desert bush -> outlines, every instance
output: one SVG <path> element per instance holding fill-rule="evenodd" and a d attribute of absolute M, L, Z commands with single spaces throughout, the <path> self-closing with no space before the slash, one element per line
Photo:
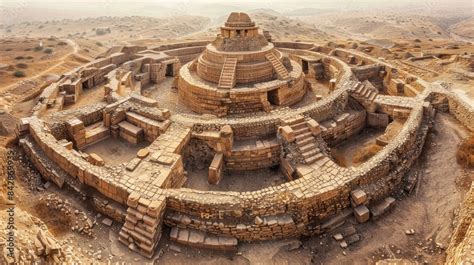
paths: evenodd
<path fill-rule="evenodd" d="M 100 42 L 96 42 L 95 44 L 100 47 L 101 47 L 104 45 Z"/>
<path fill-rule="evenodd" d="M 57 45 L 62 46 L 66 46 L 67 44 L 67 42 L 61 41 L 57 43 Z"/>
<path fill-rule="evenodd" d="M 111 32 L 110 28 L 98 28 L 100 29 L 96 29 L 96 35 L 100 35 L 98 36 L 104 35 L 110 33 L 111 33 Z"/>
<path fill-rule="evenodd" d="M 28 68 L 28 64 L 24 63 L 20 63 L 16 64 L 16 67 L 19 68 L 24 69 Z"/>
<path fill-rule="evenodd" d="M 53 49 L 49 48 L 48 48 L 44 50 L 44 53 L 48 54 L 52 54 L 53 53 Z"/>
<path fill-rule="evenodd" d="M 23 56 L 18 56 L 14 58 L 16 59 L 14 60 L 21 60 L 26 58 Z"/>
<path fill-rule="evenodd" d="M 26 75 L 23 71 L 19 70 L 15 71 L 13 74 L 14 76 L 19 78 L 21 77 L 25 77 Z"/>
<path fill-rule="evenodd" d="M 35 51 L 39 51 L 43 50 L 44 47 L 39 45 L 35 47 L 34 50 Z"/>

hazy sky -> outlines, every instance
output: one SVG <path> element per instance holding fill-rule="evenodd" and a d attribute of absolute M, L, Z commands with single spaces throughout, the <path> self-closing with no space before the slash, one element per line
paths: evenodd
<path fill-rule="evenodd" d="M 360 10 L 365 11 L 380 10 L 384 12 L 399 11 L 406 13 L 435 16 L 446 14 L 448 10 L 457 9 L 468 15 L 474 15 L 474 0 L 397 0 L 393 1 L 379 0 L 242 0 L 238 1 L 234 0 L 138 0 L 74 0 L 70 1 L 62 0 L 0 0 L 0 7 L 5 7 L 0 15 L 0 19 L 5 25 L 20 19 L 26 21 L 54 19 L 105 16 L 120 16 L 137 15 L 158 17 L 174 15 L 196 15 L 214 18 L 225 15 L 232 11 L 250 11 L 254 9 L 271 9 L 283 13 L 294 10 L 313 8 L 326 10 L 349 11 Z"/>

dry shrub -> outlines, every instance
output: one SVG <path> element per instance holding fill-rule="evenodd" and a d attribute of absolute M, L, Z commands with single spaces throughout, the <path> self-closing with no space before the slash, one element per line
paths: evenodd
<path fill-rule="evenodd" d="M 457 162 L 461 165 L 465 167 L 474 167 L 474 135 L 472 135 L 469 137 L 461 143 L 456 154 Z"/>
<path fill-rule="evenodd" d="M 372 157 L 383 148 L 383 147 L 376 144 L 370 144 L 366 146 L 365 146 L 354 153 L 353 159 L 353 163 L 356 164 L 364 163 Z"/>

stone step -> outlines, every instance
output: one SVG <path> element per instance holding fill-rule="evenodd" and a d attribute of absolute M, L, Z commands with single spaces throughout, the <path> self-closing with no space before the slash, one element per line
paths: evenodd
<path fill-rule="evenodd" d="M 309 132 L 305 133 L 304 133 L 296 136 L 295 139 L 296 137 L 296 142 L 298 143 L 303 140 L 306 139 L 311 138 L 313 137 L 311 133 Z"/>
<path fill-rule="evenodd" d="M 299 128 L 297 129 L 292 126 L 292 128 L 294 132 L 295 136 L 298 135 L 308 132 L 310 132 L 310 129 L 306 126 L 302 128 Z"/>
<path fill-rule="evenodd" d="M 305 122 L 304 120 L 300 122 L 289 126 L 294 130 L 297 130 L 305 128 L 307 128 L 306 120 Z"/>
<path fill-rule="evenodd" d="M 306 163 L 311 164 L 325 157 L 322 153 L 319 153 L 315 155 L 306 159 L 305 160 Z"/>
<path fill-rule="evenodd" d="M 367 89 L 367 91 L 362 95 L 366 98 L 368 98 L 370 94 L 372 91 L 371 89 Z"/>
<path fill-rule="evenodd" d="M 314 143 L 315 141 L 314 137 L 309 137 L 311 138 L 302 139 L 304 140 L 297 141 L 298 146 L 302 146 L 306 145 L 310 143 Z"/>
<path fill-rule="evenodd" d="M 370 207 L 369 208 L 370 211 L 373 219 L 375 220 L 379 218 L 385 213 L 389 211 L 394 205 L 396 201 L 393 197 L 388 197 L 386 198 L 380 202 Z"/>
<path fill-rule="evenodd" d="M 321 225 L 321 229 L 324 231 L 331 231 L 338 227 L 342 226 L 344 224 L 345 220 L 349 218 L 352 215 L 353 211 L 351 208 L 346 208 L 341 212 L 331 217 Z"/>
<path fill-rule="evenodd" d="M 312 149 L 314 150 L 310 150 L 302 153 L 302 156 L 306 159 L 310 158 L 317 155 L 319 152 L 319 150 L 318 150 Z"/>
<path fill-rule="evenodd" d="M 287 70 L 280 61 L 276 58 L 275 54 L 270 52 L 265 55 L 266 58 L 271 62 L 273 67 L 277 74 L 279 79 L 281 80 L 285 80 L 290 78 L 289 74 Z"/>
<path fill-rule="evenodd" d="M 208 249 L 230 251 L 234 252 L 237 251 L 238 241 L 235 237 L 215 235 L 192 229 L 187 228 L 183 228 L 173 227 L 170 233 L 170 240 L 181 244 L 186 245 L 193 247 L 204 248 Z"/>
<path fill-rule="evenodd" d="M 358 82 L 355 87 L 354 92 L 358 94 L 360 94 L 364 88 L 365 87 L 362 83 Z"/>
<path fill-rule="evenodd" d="M 221 73 L 218 85 L 218 88 L 230 89 L 234 87 L 235 83 L 235 73 L 237 62 L 237 58 L 233 57 L 226 57 L 224 63 Z"/>
<path fill-rule="evenodd" d="M 301 152 L 305 152 L 313 150 L 317 150 L 319 153 L 319 148 L 317 146 L 314 142 L 310 142 L 310 143 L 300 146 L 299 147 L 299 148 Z"/>
<path fill-rule="evenodd" d="M 377 96 L 379 94 L 377 92 L 373 92 L 371 96 L 370 95 L 369 100 L 373 102 Z"/>

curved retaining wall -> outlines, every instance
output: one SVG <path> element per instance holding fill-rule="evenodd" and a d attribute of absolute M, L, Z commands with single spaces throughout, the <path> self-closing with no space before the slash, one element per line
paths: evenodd
<path fill-rule="evenodd" d="M 417 106 L 412 111 L 404 127 L 396 138 L 380 152 L 361 167 L 354 169 L 342 168 L 329 161 L 319 170 L 315 170 L 299 179 L 282 185 L 267 188 L 254 192 L 206 192 L 187 189 L 170 190 L 163 190 L 163 194 L 167 197 L 167 209 L 175 213 L 169 216 L 170 220 L 165 221 L 169 223 L 218 234 L 231 235 L 241 240 L 261 240 L 272 239 L 300 234 L 309 234 L 321 231 L 321 224 L 326 218 L 339 212 L 350 205 L 350 192 L 353 187 L 358 186 L 365 187 L 371 202 L 388 195 L 395 190 L 396 186 L 386 183 L 388 177 L 395 183 L 400 182 L 405 172 L 417 157 L 421 150 L 427 130 L 423 122 L 423 110 L 421 106 Z M 189 215 L 193 221 L 187 224 L 179 223 L 174 215 L 178 213 Z M 387 186 L 381 192 L 370 187 L 371 183 L 379 183 L 383 181 Z M 259 224 L 254 223 L 257 217 L 267 221 Z M 416 152 L 410 152 L 415 145 Z"/>

